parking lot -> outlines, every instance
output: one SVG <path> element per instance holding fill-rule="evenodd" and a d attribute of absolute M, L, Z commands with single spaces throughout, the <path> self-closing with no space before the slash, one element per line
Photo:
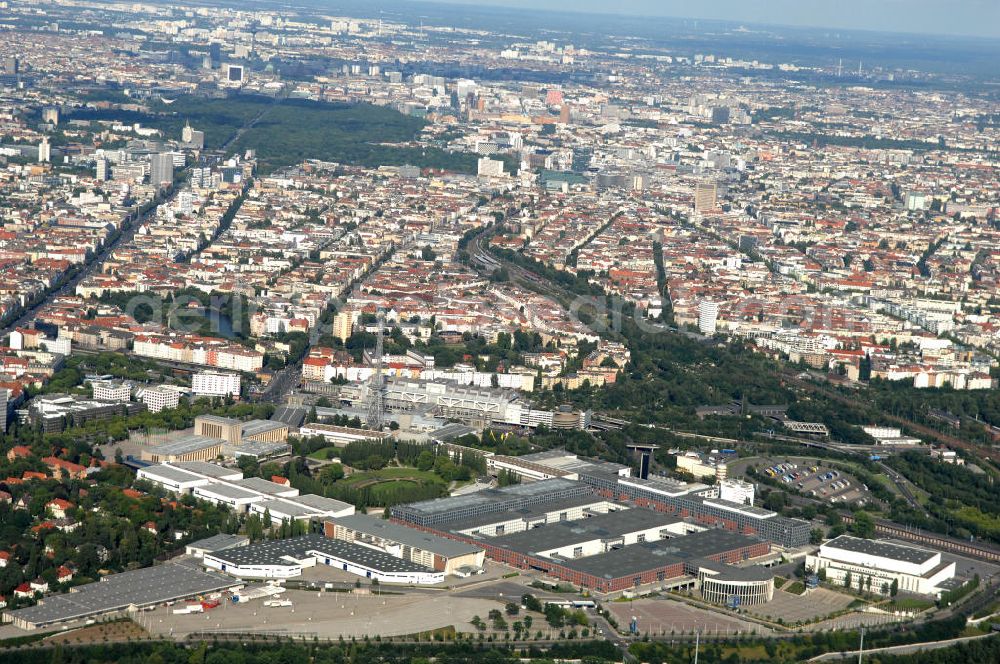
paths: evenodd
<path fill-rule="evenodd" d="M 734 477 L 743 475 L 748 466 L 754 466 L 759 474 L 770 478 L 784 485 L 789 489 L 824 502 L 863 505 L 872 500 L 870 492 L 852 475 L 842 470 L 832 468 L 813 457 L 787 457 L 777 458 L 757 457 L 742 460 L 730 466 L 729 474 Z"/>
<path fill-rule="evenodd" d="M 852 597 L 824 588 L 817 588 L 806 591 L 802 596 L 776 589 L 773 600 L 762 605 L 748 608 L 748 612 L 759 617 L 776 622 L 780 619 L 786 624 L 807 623 L 823 618 L 847 608 L 854 601 Z"/>
<path fill-rule="evenodd" d="M 666 636 L 700 631 L 704 634 L 736 635 L 741 634 L 764 634 L 772 632 L 768 628 L 754 623 L 742 620 L 737 615 L 728 615 L 705 610 L 671 599 L 641 599 L 630 602 L 610 602 L 603 605 L 614 615 L 621 631 L 626 631 L 633 616 L 637 619 L 639 633 L 660 636 Z"/>

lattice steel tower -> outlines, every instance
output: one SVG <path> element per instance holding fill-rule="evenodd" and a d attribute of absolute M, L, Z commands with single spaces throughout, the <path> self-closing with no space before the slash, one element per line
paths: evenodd
<path fill-rule="evenodd" d="M 375 367 L 368 386 L 367 403 L 367 424 L 370 430 L 381 431 L 384 425 L 385 405 L 385 381 L 383 371 L 385 316 L 383 309 L 379 309 L 377 313 L 377 339 L 375 353 Z"/>

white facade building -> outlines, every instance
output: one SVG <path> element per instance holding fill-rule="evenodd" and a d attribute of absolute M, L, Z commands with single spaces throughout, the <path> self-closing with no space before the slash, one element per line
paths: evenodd
<path fill-rule="evenodd" d="M 717 326 L 719 307 L 718 303 L 706 300 L 699 302 L 698 311 L 698 322 L 699 330 L 702 334 L 709 335 L 715 334 Z"/>
<path fill-rule="evenodd" d="M 142 390 L 139 397 L 142 402 L 146 404 L 148 411 L 154 413 L 159 412 L 165 409 L 169 409 L 176 408 L 179 403 L 180 393 L 176 390 L 171 389 L 164 387 L 153 387 Z"/>
<path fill-rule="evenodd" d="M 238 374 L 214 372 L 200 372 L 192 375 L 192 392 L 197 396 L 240 396 L 241 380 Z"/>
<path fill-rule="evenodd" d="M 130 401 L 132 385 L 126 382 L 108 381 L 94 381 L 92 384 L 93 398 L 97 400 L 126 403 Z"/>
<path fill-rule="evenodd" d="M 490 177 L 494 178 L 503 177 L 504 173 L 504 162 L 501 160 L 495 160 L 488 157 L 481 157 L 478 161 L 478 167 L 477 172 L 480 177 Z"/>
<path fill-rule="evenodd" d="M 842 535 L 820 546 L 818 553 L 806 557 L 806 569 L 817 574 L 824 570 L 827 580 L 835 584 L 845 584 L 849 575 L 851 587 L 887 595 L 894 580 L 898 585 L 898 590 L 917 594 L 940 595 L 944 583 L 955 576 L 956 563 L 942 561 L 941 553 L 914 547 L 882 541 L 863 539 Z"/>
<path fill-rule="evenodd" d="M 736 479 L 725 479 L 720 482 L 720 498 L 735 503 L 753 505 L 755 498 L 755 485 L 748 482 Z"/>

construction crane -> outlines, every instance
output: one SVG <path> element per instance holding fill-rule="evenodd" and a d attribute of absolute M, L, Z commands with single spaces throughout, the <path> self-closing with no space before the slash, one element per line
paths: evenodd
<path fill-rule="evenodd" d="M 385 403 L 385 382 L 383 370 L 385 319 L 384 311 L 380 308 L 377 313 L 377 337 L 375 353 L 375 367 L 369 382 L 367 394 L 367 421 L 368 428 L 374 431 L 381 431 L 384 425 Z"/>

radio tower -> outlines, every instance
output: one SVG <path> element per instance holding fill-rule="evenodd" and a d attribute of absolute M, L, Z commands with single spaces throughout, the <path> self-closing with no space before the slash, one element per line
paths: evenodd
<path fill-rule="evenodd" d="M 385 386 L 383 372 L 383 352 L 385 321 L 383 309 L 379 309 L 377 313 L 378 324 L 374 371 L 369 382 L 367 400 L 367 426 L 374 431 L 382 431 L 384 423 L 385 395 Z"/>

